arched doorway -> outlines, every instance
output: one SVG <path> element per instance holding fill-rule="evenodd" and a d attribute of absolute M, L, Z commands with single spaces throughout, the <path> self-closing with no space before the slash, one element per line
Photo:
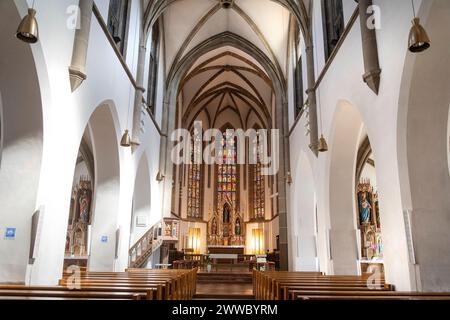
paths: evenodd
<path fill-rule="evenodd" d="M 32 50 L 30 46 L 18 40 L 14 36 L 16 27 L 21 20 L 18 10 L 14 1 L 0 1 L 0 39 L 2 46 L 0 53 L 0 126 L 1 146 L 0 153 L 0 201 L 2 208 L 0 215 L 0 225 L 4 228 L 14 229 L 14 241 L 0 241 L 0 281 L 17 282 L 24 282 L 29 255 L 30 243 L 31 218 L 36 209 L 37 195 L 41 167 L 43 143 L 43 131 L 42 90 Z M 38 43 L 35 49 L 39 49 Z"/>

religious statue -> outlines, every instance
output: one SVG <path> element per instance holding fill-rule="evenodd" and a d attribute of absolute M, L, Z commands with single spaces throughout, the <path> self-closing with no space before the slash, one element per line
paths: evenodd
<path fill-rule="evenodd" d="M 235 235 L 239 235 L 237 236 L 241 235 L 241 230 L 240 219 L 238 219 L 240 218 L 236 219 L 235 228 Z"/>
<path fill-rule="evenodd" d="M 216 218 L 213 218 L 211 230 L 211 234 L 213 235 L 217 235 L 217 223 Z"/>
<path fill-rule="evenodd" d="M 81 229 L 77 229 L 74 236 L 75 240 L 74 241 L 74 250 L 76 255 L 83 255 L 84 253 L 84 235 L 82 230 Z"/>
<path fill-rule="evenodd" d="M 91 193 L 87 186 L 83 184 L 80 189 L 79 192 L 78 202 L 79 206 L 79 220 L 85 223 L 89 223 L 90 217 L 90 211 Z"/>
<path fill-rule="evenodd" d="M 367 199 L 367 193 L 363 192 L 360 197 L 360 213 L 361 223 L 368 223 L 370 218 L 370 211 L 372 208 L 368 200 Z"/>
<path fill-rule="evenodd" d="M 223 211 L 223 222 L 225 223 L 229 223 L 230 221 L 230 210 L 228 205 L 225 205 Z"/>
<path fill-rule="evenodd" d="M 229 237 L 229 232 L 228 225 L 224 225 L 223 228 L 223 236 L 224 238 Z"/>

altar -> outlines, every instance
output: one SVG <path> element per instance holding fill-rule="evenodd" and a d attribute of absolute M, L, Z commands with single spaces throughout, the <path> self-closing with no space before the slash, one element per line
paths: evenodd
<path fill-rule="evenodd" d="M 213 254 L 220 254 L 239 255 L 243 255 L 245 251 L 245 246 L 241 245 L 237 245 L 239 246 L 208 246 L 208 251 L 210 255 Z"/>

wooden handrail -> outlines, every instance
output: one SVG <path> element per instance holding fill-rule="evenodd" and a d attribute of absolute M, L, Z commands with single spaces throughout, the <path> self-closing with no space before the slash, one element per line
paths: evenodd
<path fill-rule="evenodd" d="M 136 241 L 136 242 L 129 250 L 129 254 L 131 254 L 134 249 L 136 249 L 143 240 L 146 239 L 149 234 L 153 234 L 154 230 L 154 226 L 152 226 L 140 239 Z"/>

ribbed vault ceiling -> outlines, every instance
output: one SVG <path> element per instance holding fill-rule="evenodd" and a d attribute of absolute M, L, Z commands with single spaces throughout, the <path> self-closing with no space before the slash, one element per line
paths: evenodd
<path fill-rule="evenodd" d="M 201 43 L 218 34 L 225 32 L 232 32 L 248 40 L 266 55 L 285 78 L 288 55 L 289 30 L 293 19 L 286 3 L 296 3 L 296 0 L 235 0 L 230 8 L 224 8 L 219 0 L 190 0 L 152 1 L 144 0 L 147 14 L 156 8 L 163 8 L 161 17 L 164 25 L 164 29 L 166 73 L 191 50 Z M 256 125 L 267 128 L 272 126 L 272 98 L 273 90 L 271 82 L 265 70 L 249 55 L 233 47 L 225 46 L 204 55 L 198 60 L 187 74 L 180 87 L 183 126 L 188 127 L 203 113 L 209 121 L 209 127 L 216 127 L 219 118 L 233 115 L 244 129 Z"/>

